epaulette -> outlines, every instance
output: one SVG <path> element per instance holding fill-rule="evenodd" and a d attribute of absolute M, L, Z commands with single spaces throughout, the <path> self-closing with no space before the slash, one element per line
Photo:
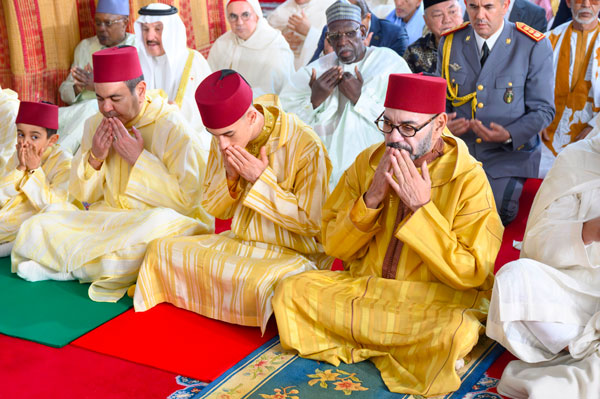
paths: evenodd
<path fill-rule="evenodd" d="M 470 21 L 467 21 L 453 28 L 451 28 L 445 31 L 440 35 L 445 36 L 447 35 L 461 30 L 468 26 L 470 23 Z"/>
<path fill-rule="evenodd" d="M 538 42 L 544 38 L 546 38 L 544 34 L 522 22 L 516 22 L 516 29 L 535 41 Z"/>

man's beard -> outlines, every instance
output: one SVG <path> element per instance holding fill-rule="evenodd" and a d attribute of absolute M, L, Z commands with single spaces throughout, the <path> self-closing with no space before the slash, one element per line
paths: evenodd
<path fill-rule="evenodd" d="M 573 19 L 578 23 L 582 25 L 586 25 L 591 23 L 598 17 L 594 15 L 594 14 L 592 9 L 585 8 L 581 8 L 583 9 L 578 10 L 577 14 L 573 15 Z M 593 15 L 587 19 L 583 19 L 578 15 L 583 11 L 587 12 L 591 14 Z"/>
<path fill-rule="evenodd" d="M 430 128 L 429 132 L 418 144 L 415 151 L 408 143 L 404 142 L 394 142 L 386 143 L 386 146 L 400 150 L 406 150 L 409 154 L 412 161 L 416 160 L 430 151 L 432 146 L 431 140 L 433 132 L 433 128 Z"/>

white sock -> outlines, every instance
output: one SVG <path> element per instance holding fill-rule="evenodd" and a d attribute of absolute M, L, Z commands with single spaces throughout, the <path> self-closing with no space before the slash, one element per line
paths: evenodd
<path fill-rule="evenodd" d="M 575 338 L 583 331 L 583 327 L 577 325 L 554 322 L 525 321 L 523 322 L 535 336 L 551 353 L 556 354 L 563 350 Z"/>
<path fill-rule="evenodd" d="M 21 262 L 17 267 L 17 275 L 22 278 L 28 281 L 33 282 L 47 280 L 55 280 L 60 281 L 75 280 L 71 273 L 57 272 L 42 265 L 32 260 Z"/>

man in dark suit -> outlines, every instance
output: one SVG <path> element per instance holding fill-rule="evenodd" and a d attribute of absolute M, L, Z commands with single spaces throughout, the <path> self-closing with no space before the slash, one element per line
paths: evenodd
<path fill-rule="evenodd" d="M 541 32 L 546 32 L 548 23 L 546 19 L 545 10 L 541 7 L 527 0 L 511 0 L 512 4 L 508 7 L 512 6 L 508 19 L 512 23 L 521 22 Z M 469 21 L 468 13 L 465 11 L 464 20 Z"/>
<path fill-rule="evenodd" d="M 408 35 L 405 28 L 384 19 L 379 19 L 372 13 L 364 0 L 349 0 L 349 2 L 358 6 L 361 10 L 362 18 L 362 22 L 369 30 L 368 38 L 370 38 L 369 46 L 382 47 L 386 47 L 392 49 L 402 57 L 408 45 Z M 318 46 L 312 58 L 309 63 L 318 59 L 323 54 L 325 43 L 325 37 L 328 29 L 326 25 L 319 40 Z"/>

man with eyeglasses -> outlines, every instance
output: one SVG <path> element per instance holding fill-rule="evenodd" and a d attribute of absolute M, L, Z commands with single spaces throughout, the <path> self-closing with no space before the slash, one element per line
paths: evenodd
<path fill-rule="evenodd" d="M 438 47 L 443 32 L 463 23 L 462 12 L 458 0 L 423 0 L 424 12 L 423 17 L 426 25 L 430 32 L 418 39 L 411 45 L 407 49 L 403 56 L 414 73 L 418 73 L 423 72 L 431 74 L 435 74 L 437 65 Z"/>
<path fill-rule="evenodd" d="M 445 394 L 459 388 L 461 381 L 457 374 L 463 359 L 477 343 L 487 311 L 493 280 L 494 261 L 500 247 L 503 228 L 494 205 L 493 194 L 481 165 L 471 157 L 465 144 L 446 130 L 445 95 L 446 83 L 442 78 L 409 74 L 391 74 L 383 111 L 375 121 L 385 140 L 360 153 L 353 164 L 347 169 L 324 206 L 322 230 L 323 244 L 327 254 L 343 260 L 345 271 L 309 271 L 283 280 L 276 289 L 273 302 L 282 346 L 298 350 L 301 356 L 337 365 L 341 362 L 352 363 L 370 359 L 380 371 L 383 381 L 392 392 L 429 396 Z"/>
<path fill-rule="evenodd" d="M 126 32 L 129 14 L 129 0 L 99 0 L 96 9 L 94 20 L 97 35 L 82 40 L 74 50 L 74 60 L 67 78 L 61 84 L 59 90 L 62 100 L 72 107 L 61 107 L 59 111 L 60 140 L 59 144 L 73 154 L 79 146 L 83 132 L 84 123 L 87 118 L 98 112 L 93 80 L 92 61 L 92 53 L 107 48 L 122 45 L 135 45 L 135 35 Z"/>
<path fill-rule="evenodd" d="M 330 185 L 334 187 L 343 172 L 354 160 L 361 151 L 379 140 L 377 129 L 372 122 L 379 114 L 384 100 L 388 77 L 392 73 L 411 73 L 406 63 L 396 52 L 386 48 L 365 46 L 366 27 L 361 24 L 361 9 L 345 0 L 338 0 L 327 9 L 328 32 L 327 39 L 335 51 L 299 70 L 285 87 L 281 95 L 281 101 L 285 110 L 296 114 L 305 122 L 313 127 L 325 144 L 333 165 Z"/>
<path fill-rule="evenodd" d="M 600 82 L 598 78 L 600 74 L 600 25 L 598 15 L 600 8 L 600 0 L 570 0 L 568 3 L 573 15 L 573 20 L 565 23 L 557 27 L 550 32 L 549 38 L 554 50 L 553 67 L 555 78 L 555 98 L 556 114 L 553 121 L 542 133 L 542 156 L 540 166 L 539 176 L 543 178 L 552 166 L 556 157 L 565 147 L 574 142 L 584 139 L 597 125 L 596 117 L 600 109 Z"/>
<path fill-rule="evenodd" d="M 231 69 L 235 70 L 242 74 L 251 86 L 256 97 L 266 94 L 275 94 L 279 95 L 284 85 L 295 71 L 294 64 L 294 54 L 280 31 L 270 26 L 264 17 L 258 0 L 228 0 L 226 8 L 227 16 L 231 29 L 216 40 L 211 49 L 207 60 L 212 70 Z"/>
<path fill-rule="evenodd" d="M 540 132 L 551 123 L 555 113 L 554 98 L 554 75 L 552 69 L 552 45 L 544 34 L 520 22 L 514 23 L 504 20 L 510 0 L 466 0 L 467 11 L 471 21 L 445 32 L 439 46 L 436 74 L 446 79 L 448 86 L 447 111 L 449 115 L 448 127 L 451 132 L 464 140 L 473 156 L 482 163 L 490 181 L 498 210 L 504 224 L 508 224 L 517 216 L 522 189 L 527 178 L 537 178 L 541 155 Z"/>

